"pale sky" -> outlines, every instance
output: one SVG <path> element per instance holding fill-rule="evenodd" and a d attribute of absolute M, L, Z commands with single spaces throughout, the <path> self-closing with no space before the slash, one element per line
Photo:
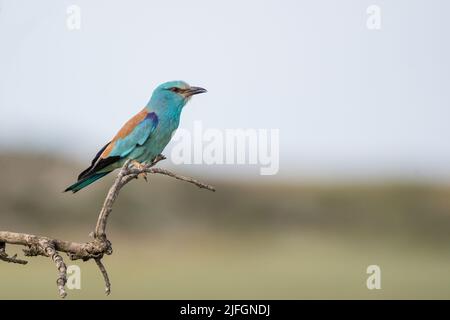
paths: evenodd
<path fill-rule="evenodd" d="M 181 126 L 190 130 L 195 120 L 201 120 L 204 127 L 222 130 L 235 128 L 264 129 L 280 129 L 280 177 L 365 177 L 450 178 L 450 36 L 450 1 L 405 1 L 326 0 L 216 1 L 182 0 L 162 1 L 66 1 L 0 0 L 0 144 L 1 148 L 34 149 L 46 152 L 60 152 L 86 162 L 111 138 L 124 122 L 146 104 L 155 86 L 162 82 L 179 79 L 208 89 L 209 93 L 194 98 L 183 111 Z M 194 169 L 225 173 L 230 176 L 257 175 L 258 169 L 232 166 L 208 166 L 196 165 Z M 368 6 L 374 4 L 381 8 L 381 30 L 369 30 L 366 25 Z M 71 31 L 66 27 L 67 7 L 77 5 L 81 10 L 81 29 Z"/>

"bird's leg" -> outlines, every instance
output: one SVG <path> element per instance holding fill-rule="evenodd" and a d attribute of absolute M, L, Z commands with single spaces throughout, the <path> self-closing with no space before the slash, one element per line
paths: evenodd
<path fill-rule="evenodd" d="M 141 163 L 136 160 L 132 160 L 131 163 L 133 166 L 139 170 L 144 170 L 146 167 L 147 166 L 143 163 Z M 145 172 L 143 172 L 139 174 L 138 175 L 136 178 L 143 177 L 146 182 L 148 182 L 147 177 L 147 173 Z"/>

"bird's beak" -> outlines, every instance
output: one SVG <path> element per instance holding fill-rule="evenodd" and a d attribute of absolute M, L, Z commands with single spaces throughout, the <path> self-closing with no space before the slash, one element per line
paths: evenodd
<path fill-rule="evenodd" d="M 206 93 L 207 91 L 206 89 L 199 87 L 191 87 L 184 92 L 185 96 L 188 97 L 199 94 Z"/>

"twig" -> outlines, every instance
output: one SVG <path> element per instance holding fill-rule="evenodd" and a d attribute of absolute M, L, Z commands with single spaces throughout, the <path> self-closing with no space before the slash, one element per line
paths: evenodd
<path fill-rule="evenodd" d="M 215 191 L 214 187 L 203 183 L 189 177 L 181 176 L 164 169 L 152 167 L 166 158 L 160 154 L 153 162 L 140 168 L 136 168 L 130 165 L 130 160 L 123 165 L 116 178 L 113 184 L 110 188 L 98 217 L 92 241 L 81 243 L 67 241 L 46 237 L 14 232 L 0 231 L 0 260 L 7 262 L 25 265 L 27 261 L 15 258 L 17 255 L 9 257 L 6 252 L 6 244 L 21 245 L 26 247 L 23 251 L 26 256 L 43 256 L 50 257 L 56 265 L 58 271 L 57 286 L 60 297 L 64 298 L 67 294 L 65 290 L 65 285 L 67 281 L 67 268 L 59 252 L 63 252 L 67 254 L 71 260 L 76 260 L 80 259 L 84 261 L 94 259 L 104 279 L 106 288 L 105 292 L 108 296 L 111 291 L 111 286 L 107 271 L 102 262 L 103 255 L 112 255 L 112 246 L 106 235 L 106 228 L 109 215 L 121 189 L 128 183 L 142 174 L 162 174 L 176 179 L 194 184 L 200 188 Z"/>
<path fill-rule="evenodd" d="M 42 247 L 47 256 L 51 257 L 57 268 L 58 272 L 58 277 L 56 281 L 60 297 L 65 298 L 67 294 L 64 288 L 67 281 L 67 269 L 65 264 L 62 258 L 56 250 L 54 244 L 44 239 L 41 244 Z"/>
<path fill-rule="evenodd" d="M 102 259 L 95 259 L 95 261 L 103 276 L 106 288 L 105 289 L 105 294 L 108 295 L 110 294 L 111 290 L 111 286 L 108 274 L 101 260 Z"/>
<path fill-rule="evenodd" d="M 176 174 L 164 169 L 158 168 L 151 168 L 146 170 L 146 172 L 153 174 L 160 174 L 164 175 L 183 181 L 193 184 L 202 189 L 206 189 L 214 192 L 216 191 L 214 187 L 210 185 L 201 182 L 192 178 L 179 175 Z"/>
<path fill-rule="evenodd" d="M 17 257 L 17 254 L 11 257 L 8 256 L 5 249 L 6 246 L 4 242 L 0 242 L 0 260 L 10 263 L 22 264 L 24 265 L 28 263 L 28 261 L 15 258 Z"/>

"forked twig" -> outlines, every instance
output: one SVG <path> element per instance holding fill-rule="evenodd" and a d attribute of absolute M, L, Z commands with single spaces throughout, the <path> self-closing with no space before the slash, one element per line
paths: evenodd
<path fill-rule="evenodd" d="M 59 252 L 63 252 L 67 254 L 71 260 L 76 260 L 80 259 L 84 261 L 94 259 L 104 279 L 106 288 L 105 292 L 108 296 L 111 291 L 111 285 L 108 274 L 102 260 L 105 255 L 112 255 L 112 247 L 111 242 L 107 239 L 106 228 L 109 216 L 121 189 L 128 183 L 142 174 L 160 174 L 193 184 L 204 189 L 215 191 L 214 187 L 196 180 L 192 178 L 179 175 L 167 170 L 153 167 L 160 161 L 165 159 L 164 155 L 159 155 L 152 163 L 141 168 L 136 168 L 130 165 L 131 161 L 127 161 L 122 167 L 108 192 L 101 210 L 98 217 L 92 241 L 81 243 L 60 240 L 47 237 L 4 231 L 0 231 L 0 260 L 7 262 L 25 265 L 28 261 L 19 259 L 15 255 L 11 257 L 6 253 L 6 244 L 21 245 L 26 247 L 23 251 L 26 256 L 43 256 L 50 257 L 58 269 L 57 286 L 60 297 L 66 297 L 65 285 L 67 281 L 67 268 Z"/>

